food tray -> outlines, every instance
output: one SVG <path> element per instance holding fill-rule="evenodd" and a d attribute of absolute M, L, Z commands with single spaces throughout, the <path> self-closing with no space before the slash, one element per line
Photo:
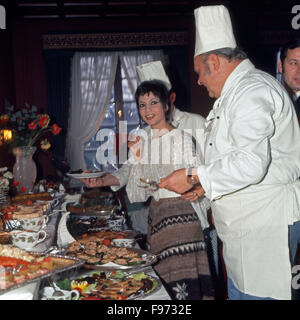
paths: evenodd
<path fill-rule="evenodd" d="M 144 259 L 145 263 L 139 265 L 135 265 L 129 266 L 117 264 L 111 262 L 106 264 L 100 265 L 96 265 L 85 263 L 82 268 L 88 269 L 106 271 L 117 271 L 115 270 L 129 271 L 138 270 L 152 265 L 157 261 L 157 257 L 149 252 L 141 249 L 135 248 L 127 248 L 132 251 L 136 252 L 141 255 Z"/>
<path fill-rule="evenodd" d="M 77 212 L 73 212 L 72 209 L 68 208 L 68 211 L 73 215 L 84 217 L 92 217 L 90 216 L 99 217 L 108 217 L 117 212 L 117 209 L 115 209 L 108 211 L 103 210 L 101 211 L 93 211 Z"/>
<path fill-rule="evenodd" d="M 154 289 L 147 292 L 143 292 L 139 294 L 132 297 L 127 298 L 126 300 L 138 300 L 143 299 L 154 294 L 160 290 L 162 286 L 161 280 L 157 277 L 155 277 L 146 273 L 146 276 L 153 281 L 155 281 L 157 282 L 157 286 Z"/>
<path fill-rule="evenodd" d="M 156 282 L 156 286 L 153 290 L 153 288 L 147 291 L 146 292 L 142 291 L 139 293 L 133 295 L 126 298 L 126 300 L 138 300 L 143 299 L 154 294 L 160 290 L 162 286 L 161 280 L 158 277 L 150 275 L 151 274 L 145 273 L 144 274 L 147 279 L 151 280 L 152 282 Z M 140 272 L 127 273 L 125 270 L 124 273 L 124 278 L 116 278 L 114 279 L 116 282 L 121 281 L 125 279 L 131 278 L 134 274 L 138 274 Z M 94 276 L 92 275 L 96 272 L 93 272 L 86 275 L 87 276 Z M 75 279 L 78 280 L 86 278 L 83 276 Z M 92 292 L 88 292 L 86 293 L 92 295 Z M 105 271 L 105 273 L 110 273 L 109 271 Z"/>
<path fill-rule="evenodd" d="M 78 179 L 89 178 L 95 178 L 100 177 L 106 173 L 104 172 L 100 172 L 100 171 L 98 172 L 90 172 L 74 173 L 66 173 L 66 175 L 72 178 Z"/>
<path fill-rule="evenodd" d="M 60 273 L 76 268 L 81 267 L 85 262 L 84 260 L 74 257 L 67 256 L 54 254 L 45 254 L 41 256 L 45 257 L 53 257 L 54 259 L 55 269 L 48 273 L 34 278 L 25 280 L 22 282 L 18 284 L 16 284 L 7 288 L 3 289 L 0 288 L 0 295 L 10 291 L 27 285 L 31 283 L 39 281 Z M 40 257 L 41 255 L 39 255 L 34 252 L 27 252 L 30 254 Z"/>

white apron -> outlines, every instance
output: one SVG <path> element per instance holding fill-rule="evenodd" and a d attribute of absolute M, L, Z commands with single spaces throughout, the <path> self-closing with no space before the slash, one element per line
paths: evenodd
<path fill-rule="evenodd" d="M 288 239 L 288 216 L 287 212 L 291 211 L 291 207 L 293 203 L 291 188 L 299 188 L 299 182 L 288 185 L 280 185 L 259 192 L 255 191 L 249 193 L 237 192 L 223 197 L 211 203 L 214 220 L 218 235 L 223 243 L 223 254 L 228 277 L 231 278 L 235 286 L 241 291 L 247 294 L 262 297 L 271 297 L 275 299 L 280 299 L 287 300 L 291 299 L 291 266 L 289 258 Z"/>

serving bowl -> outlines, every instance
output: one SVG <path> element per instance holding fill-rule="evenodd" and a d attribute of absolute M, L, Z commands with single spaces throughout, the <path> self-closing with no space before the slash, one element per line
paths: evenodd
<path fill-rule="evenodd" d="M 112 244 L 117 247 L 134 247 L 136 242 L 135 239 L 131 239 L 121 238 L 123 239 L 119 238 L 121 239 L 114 239 L 112 240 Z"/>

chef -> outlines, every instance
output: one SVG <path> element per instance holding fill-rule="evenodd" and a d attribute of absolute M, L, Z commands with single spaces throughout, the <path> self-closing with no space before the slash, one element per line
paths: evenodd
<path fill-rule="evenodd" d="M 272 76 L 255 68 L 244 52 L 237 47 L 228 10 L 222 6 L 203 6 L 195 10 L 196 36 L 194 64 L 195 71 L 198 75 L 198 84 L 206 87 L 210 96 L 216 98 L 213 107 L 206 120 L 205 128 L 204 164 L 198 167 L 178 170 L 167 177 L 161 179 L 160 187 L 180 193 L 187 193 L 195 185 L 201 185 L 203 192 L 211 201 L 213 216 L 218 235 L 223 243 L 223 253 L 228 279 L 228 299 L 248 300 L 267 299 L 291 299 L 291 265 L 289 257 L 288 226 L 299 220 L 300 207 L 300 132 L 296 114 L 292 102 L 284 88 Z"/>
<path fill-rule="evenodd" d="M 155 61 L 143 64 L 136 67 L 137 73 L 141 82 L 149 80 L 156 79 L 163 81 L 166 85 L 170 93 L 170 102 L 172 121 L 172 126 L 184 130 L 191 130 L 189 133 L 193 135 L 197 140 L 201 141 L 203 140 L 204 124 L 205 119 L 201 115 L 193 113 L 181 111 L 181 110 L 175 107 L 176 93 L 173 89 L 170 81 L 165 71 L 161 61 Z"/>

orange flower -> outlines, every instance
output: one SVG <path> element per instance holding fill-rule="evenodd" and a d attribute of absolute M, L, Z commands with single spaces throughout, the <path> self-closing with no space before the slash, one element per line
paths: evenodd
<path fill-rule="evenodd" d="M 41 149 L 44 150 L 48 150 L 51 146 L 50 141 L 49 143 L 48 139 L 43 139 L 40 144 L 41 145 Z"/>
<path fill-rule="evenodd" d="M 43 128 L 45 128 L 49 125 L 50 119 L 50 117 L 46 114 L 42 114 L 44 115 L 38 115 L 39 121 L 39 126 Z"/>
<path fill-rule="evenodd" d="M 37 127 L 37 120 L 34 120 L 28 124 L 28 128 L 31 130 L 35 130 Z"/>
<path fill-rule="evenodd" d="M 56 124 L 53 124 L 51 127 L 52 131 L 51 129 L 53 135 L 58 135 L 62 129 Z"/>

